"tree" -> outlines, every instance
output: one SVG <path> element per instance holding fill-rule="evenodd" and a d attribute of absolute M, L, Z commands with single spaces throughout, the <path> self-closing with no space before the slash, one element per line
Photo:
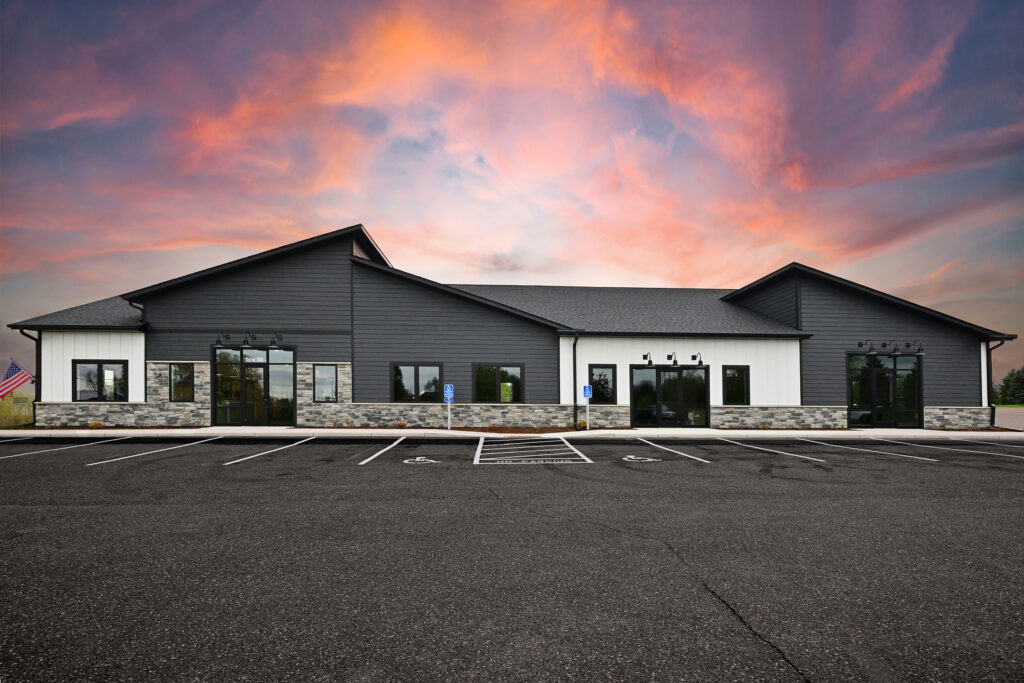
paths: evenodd
<path fill-rule="evenodd" d="M 1024 404 L 1024 367 L 1017 369 L 1011 369 L 1004 377 L 997 390 L 995 398 L 997 403 L 1004 404 Z"/>

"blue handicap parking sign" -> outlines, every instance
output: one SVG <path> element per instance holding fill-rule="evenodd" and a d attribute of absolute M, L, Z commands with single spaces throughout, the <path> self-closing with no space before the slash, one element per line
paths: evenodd
<path fill-rule="evenodd" d="M 592 397 L 592 385 L 583 385 L 583 397 L 588 399 Z"/>
<path fill-rule="evenodd" d="M 454 402 L 454 398 L 451 396 L 447 396 L 444 398 L 444 402 L 448 403 L 452 403 Z"/>
<path fill-rule="evenodd" d="M 444 384 L 444 395 L 446 398 L 454 396 L 454 384 Z"/>

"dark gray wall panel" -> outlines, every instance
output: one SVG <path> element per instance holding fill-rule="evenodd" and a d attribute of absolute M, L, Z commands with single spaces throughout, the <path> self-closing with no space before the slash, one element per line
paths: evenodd
<path fill-rule="evenodd" d="M 193 332 L 189 333 L 177 332 L 148 332 L 146 342 L 146 360 L 159 360 L 206 361 L 210 360 L 210 348 L 216 338 L 216 333 L 206 332 Z M 328 361 L 333 362 L 348 361 L 351 357 L 351 335 L 347 333 L 342 334 L 326 333 L 310 334 L 285 334 L 281 345 L 296 347 L 296 360 L 300 362 Z M 228 329 L 232 337 L 228 344 L 239 344 L 242 340 L 246 330 Z M 270 332 L 264 335 L 258 335 L 254 345 L 267 344 Z"/>
<path fill-rule="evenodd" d="M 896 306 L 813 278 L 800 277 L 803 330 L 814 336 L 802 342 L 802 401 L 804 405 L 846 405 L 846 351 L 857 351 L 856 342 L 870 337 L 878 349 L 881 342 L 894 338 L 901 342 L 920 339 L 926 353 L 922 360 L 923 382 L 923 404 L 934 406 L 975 406 L 981 403 L 981 382 L 980 339 L 968 333 Z"/>
<path fill-rule="evenodd" d="M 257 343 L 265 343 L 273 331 L 284 335 L 284 343 L 297 345 L 298 358 L 306 360 L 345 361 L 351 360 L 351 240 L 341 240 L 289 254 L 277 260 L 247 267 L 154 295 L 145 300 L 145 318 L 148 325 L 147 358 L 158 359 L 202 360 L 209 358 L 209 348 L 219 330 L 231 332 L 233 342 L 240 342 L 246 330 L 258 334 Z"/>
<path fill-rule="evenodd" d="M 467 403 L 472 401 L 471 365 L 475 363 L 524 364 L 525 402 L 530 403 L 558 403 L 558 339 L 554 329 L 372 268 L 354 264 L 355 333 L 353 339 L 353 394 L 355 402 L 386 402 L 390 400 L 390 363 L 395 362 L 442 362 L 445 383 L 455 383 L 456 402 Z"/>
<path fill-rule="evenodd" d="M 793 327 L 797 327 L 798 322 L 796 277 L 790 277 L 759 288 L 733 300 L 733 302 Z"/>

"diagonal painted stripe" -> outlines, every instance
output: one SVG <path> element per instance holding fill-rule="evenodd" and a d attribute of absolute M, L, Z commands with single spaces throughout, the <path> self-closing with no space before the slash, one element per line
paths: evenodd
<path fill-rule="evenodd" d="M 157 453 L 183 448 L 196 445 L 223 438 L 222 436 L 217 436 L 208 439 L 182 444 L 132 455 L 86 464 L 85 467 L 110 463 L 142 456 Z"/>
<path fill-rule="evenodd" d="M 873 437 L 872 440 L 880 441 L 915 447 L 929 448 L 957 452 L 992 455 L 1011 458 L 1024 459 L 1024 456 L 1013 455 L 1002 453 L 991 452 L 935 446 L 924 444 L 917 444 Z"/>
<path fill-rule="evenodd" d="M 988 445 L 993 445 L 1019 449 L 1024 449 L 1024 445 L 1019 445 L 1001 442 L 993 442 L 974 440 L 966 439 L 952 438 L 951 441 L 955 441 Z"/>
<path fill-rule="evenodd" d="M 474 464 L 479 464 L 480 457 L 481 453 L 481 449 L 483 448 L 484 442 L 484 437 L 480 437 L 475 454 L 474 459 Z"/>
<path fill-rule="evenodd" d="M 591 460 L 581 452 L 573 446 L 563 437 L 561 439 L 565 444 L 569 448 L 577 454 L 581 458 L 588 463 L 593 464 L 593 461 Z"/>
<path fill-rule="evenodd" d="M 364 465 L 368 463 L 380 455 L 386 452 L 403 441 L 407 437 L 401 437 L 388 446 L 381 450 L 377 452 L 368 458 L 358 463 L 358 465 Z"/>
<path fill-rule="evenodd" d="M 831 447 L 862 451 L 867 452 L 921 460 L 932 462 L 939 462 L 937 459 L 924 457 L 877 450 L 836 444 L 831 444 L 824 442 L 816 441 L 797 437 L 798 440 Z"/>
<path fill-rule="evenodd" d="M 102 444 L 129 439 L 133 437 L 127 436 L 117 438 L 67 446 L 22 453 L 5 456 L 0 456 L 0 459 L 4 459 L 18 457 L 40 453 L 51 452 Z"/>
<path fill-rule="evenodd" d="M 819 462 L 825 462 L 827 461 L 817 458 L 771 449 L 761 447 L 742 443 L 718 437 L 718 440 L 748 448 L 774 453 L 785 455 L 798 458 Z"/>
<path fill-rule="evenodd" d="M 296 446 L 312 440 L 317 437 L 313 436 L 284 446 L 259 453 L 241 458 L 225 463 L 224 466 L 231 465 L 261 456 Z"/>
<path fill-rule="evenodd" d="M 711 464 L 710 461 L 665 447 L 642 438 L 638 438 L 638 440 L 651 446 L 676 454 L 699 461 L 706 464 Z"/>
<path fill-rule="evenodd" d="M 13 442 L 32 439 L 36 437 L 19 437 L 21 438 L 4 439 L 0 440 L 0 445 Z"/>

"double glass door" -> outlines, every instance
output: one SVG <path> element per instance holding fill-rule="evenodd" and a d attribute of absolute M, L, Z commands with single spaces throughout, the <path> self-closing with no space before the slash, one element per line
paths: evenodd
<path fill-rule="evenodd" d="M 215 349 L 215 404 L 214 413 L 215 423 L 219 425 L 292 425 L 295 421 L 295 408 L 294 351 L 290 349 L 248 347 L 239 349 L 225 348 Z"/>
<path fill-rule="evenodd" d="M 922 418 L 920 358 L 912 354 L 896 356 L 849 354 L 847 361 L 848 365 L 849 425 L 853 427 L 920 427 Z"/>
<path fill-rule="evenodd" d="M 708 427 L 708 367 L 656 366 L 632 366 L 631 371 L 631 422 L 634 427 Z"/>

